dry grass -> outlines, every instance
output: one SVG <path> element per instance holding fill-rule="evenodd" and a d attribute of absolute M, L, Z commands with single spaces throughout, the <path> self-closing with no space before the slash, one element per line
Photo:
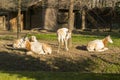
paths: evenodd
<path fill-rule="evenodd" d="M 65 74 L 65 75 L 72 74 L 70 75 L 78 74 L 77 77 L 79 74 L 82 75 L 86 75 L 81 73 L 120 73 L 120 48 L 119 43 L 113 44 L 108 46 L 110 50 L 100 53 L 97 52 L 91 53 L 85 50 L 85 44 L 90 40 L 92 40 L 98 38 L 103 38 L 103 36 L 92 35 L 84 34 L 81 35 L 77 34 L 73 35 L 73 40 L 74 42 L 72 48 L 69 49 L 71 50 L 67 52 L 62 48 L 60 51 L 60 53 L 57 53 L 57 42 L 56 35 L 53 33 L 49 34 L 45 34 L 41 33 L 43 34 L 30 34 L 32 35 L 36 35 L 40 42 L 44 42 L 49 44 L 51 45 L 53 49 L 53 53 L 50 55 L 39 55 L 35 54 L 29 55 L 26 54 L 26 50 L 16 50 L 12 49 L 11 45 L 13 40 L 15 39 L 15 35 L 7 35 L 7 38 L 5 35 L 1 35 L 0 44 L 0 71 L 2 71 L 1 73 L 5 73 L 6 76 L 6 73 L 10 74 L 21 75 L 29 77 L 33 77 L 32 78 L 31 80 L 35 80 L 33 79 L 36 78 L 36 80 L 39 80 L 40 77 L 39 74 L 45 73 L 44 77 L 50 76 L 54 78 L 49 78 L 49 80 L 52 79 L 56 78 L 51 75 L 49 75 L 45 72 L 56 72 L 51 74 L 56 75 L 57 73 L 61 76 Z M 116 36 L 113 36 L 113 39 L 115 42 L 119 42 L 119 38 L 118 34 L 116 38 Z M 101 79 L 102 79 L 106 77 L 109 77 L 109 79 L 107 78 L 105 79 L 112 80 L 109 75 L 104 75 L 104 77 L 102 78 L 102 76 L 100 74 Z M 93 74 L 86 74 L 87 77 L 87 78 L 91 78 L 90 76 Z M 40 73 L 37 71 L 46 71 L 41 73 Z M 23 79 L 23 80 L 27 80 L 31 78 L 25 78 L 27 79 Z M 68 73 L 59 73 L 60 72 L 68 72 Z M 84 80 L 85 78 L 86 77 L 82 77 L 81 80 L 83 79 Z M 73 79 L 72 77 L 71 80 L 75 80 L 74 79 L 74 76 Z M 94 79 L 98 79 L 97 77 Z M 69 77 L 68 80 L 70 80 Z M 6 79 L 9 80 L 11 79 Z M 30 36 L 29 34 L 28 36 Z M 4 74 L 0 74 L 2 75 Z M 23 76 L 22 78 L 24 78 Z M 12 80 L 14 80 L 13 78 Z M 64 80 L 63 78 L 62 80 Z M 93 78 L 92 80 L 94 80 Z M 16 72 L 17 71 L 19 72 Z M 37 73 L 34 73 L 35 72 Z M 70 73 L 71 72 L 73 73 Z M 34 75 L 35 74 L 37 75 Z M 98 75 L 99 77 L 99 74 Z"/>
<path fill-rule="evenodd" d="M 85 43 L 89 40 L 91 40 L 97 38 L 101 38 L 103 37 L 93 36 L 89 37 L 86 35 L 87 36 L 79 35 L 73 35 L 73 40 L 77 42 L 74 42 L 72 47 L 68 52 L 64 50 L 64 48 L 61 49 L 59 54 L 58 52 L 57 54 L 57 46 L 56 35 L 54 34 L 36 34 L 36 35 L 40 42 L 44 42 L 49 44 L 51 45 L 53 49 L 53 53 L 50 55 L 39 55 L 35 54 L 29 55 L 26 54 L 26 50 L 15 50 L 10 46 L 12 42 L 11 38 L 6 40 L 1 40 L 0 45 L 1 43 L 0 49 L 1 47 L 0 54 L 0 64 L 3 66 L 0 66 L 0 69 L 6 70 L 21 71 L 27 70 L 28 71 L 60 71 L 67 72 L 72 71 L 83 72 L 106 73 L 120 73 L 120 63 L 119 58 L 120 48 L 114 45 L 109 45 L 109 50 L 101 53 L 95 52 L 88 52 L 85 48 Z M 47 37 L 44 36 L 48 35 L 47 36 Z M 79 41 L 80 38 L 80 43 Z"/>

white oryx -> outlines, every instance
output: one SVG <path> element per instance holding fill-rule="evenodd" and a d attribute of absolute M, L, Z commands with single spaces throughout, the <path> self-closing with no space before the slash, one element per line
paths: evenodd
<path fill-rule="evenodd" d="M 22 48 L 27 49 L 27 50 L 37 54 L 51 54 L 52 53 L 52 49 L 51 46 L 45 43 L 41 43 L 37 40 L 35 36 L 31 36 L 29 40 L 28 38 L 23 39 L 19 39 L 15 41 L 14 40 L 13 47 L 18 48 L 18 49 L 22 47 Z"/>
<path fill-rule="evenodd" d="M 108 48 L 106 46 L 109 41 L 109 43 L 113 43 L 113 42 L 111 38 L 110 35 L 101 40 L 98 39 L 91 41 L 87 44 L 87 50 L 91 52 L 91 51 L 95 51 L 100 52 L 108 50 Z"/>
<path fill-rule="evenodd" d="M 68 52 L 69 48 L 68 50 L 68 39 L 72 38 L 71 37 L 71 31 L 69 29 L 65 28 L 61 28 L 57 30 L 58 43 L 58 53 L 60 49 L 60 45 L 62 44 L 63 46 L 65 43 L 65 48 Z"/>
<path fill-rule="evenodd" d="M 35 45 L 40 47 L 42 44 L 42 47 L 44 54 L 51 54 L 52 52 L 52 50 L 51 46 L 45 43 L 41 43 L 37 40 L 36 36 L 31 36 L 30 39 L 30 41 L 32 45 L 30 46 L 34 46 L 35 49 Z M 33 52 L 35 52 L 34 50 Z M 36 49 L 37 49 L 37 48 L 36 47 Z M 42 52 L 41 53 L 42 55 Z"/>

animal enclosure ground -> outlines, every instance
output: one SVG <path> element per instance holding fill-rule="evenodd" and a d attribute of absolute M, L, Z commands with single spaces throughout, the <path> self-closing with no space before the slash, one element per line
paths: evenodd
<path fill-rule="evenodd" d="M 39 39 L 40 42 L 44 42 L 47 43 L 52 46 L 53 50 L 53 53 L 50 55 L 39 55 L 35 54 L 29 55 L 25 53 L 28 51 L 24 50 L 16 50 L 12 49 L 11 45 L 16 36 L 16 33 L 10 32 L 12 33 L 1 33 L 0 36 L 1 36 L 0 43 L 0 70 L 3 71 L 52 71 L 54 72 L 58 71 L 63 72 L 80 72 L 105 73 L 120 73 L 120 47 L 118 46 L 109 46 L 109 50 L 101 53 L 95 52 L 90 52 L 86 51 L 85 46 L 86 45 L 83 39 L 82 38 L 86 37 L 85 35 L 81 37 L 81 38 L 80 42 L 73 42 L 73 45 L 68 52 L 66 51 L 62 48 L 60 51 L 60 53 L 57 53 L 57 41 L 57 37 L 53 37 L 56 38 L 56 39 L 53 40 L 51 36 L 50 38 L 52 39 L 42 39 L 42 36 L 46 36 L 44 35 L 48 33 L 42 34 L 44 33 L 31 33 L 31 35 L 34 35 L 41 34 L 40 38 Z M 20 34 L 23 36 L 26 34 L 24 33 Z M 77 36 L 73 36 L 74 39 Z M 49 33 L 49 37 L 51 34 Z M 53 32 L 54 36 L 56 36 Z M 78 33 L 78 37 L 80 37 Z M 118 38 L 120 41 L 119 37 Z M 91 34 L 90 36 L 92 36 Z M 119 42 L 118 44 L 120 44 Z"/>

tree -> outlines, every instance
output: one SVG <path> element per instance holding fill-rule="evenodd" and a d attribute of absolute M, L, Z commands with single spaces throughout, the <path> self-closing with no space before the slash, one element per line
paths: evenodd
<path fill-rule="evenodd" d="M 85 28 L 85 20 L 86 14 L 85 9 L 82 9 L 82 30 L 86 29 Z"/>
<path fill-rule="evenodd" d="M 73 12 L 74 4 L 74 0 L 70 0 L 70 5 L 69 3 L 70 7 L 69 5 L 69 11 L 68 16 L 69 14 L 68 27 L 70 32 L 72 33 L 73 27 L 73 21 L 74 23 L 73 18 Z M 69 44 L 69 47 L 72 47 L 72 39 L 69 39 L 69 43 L 68 41 Z"/>
<path fill-rule="evenodd" d="M 10 11 L 16 11 L 14 12 L 18 11 L 17 22 L 17 37 L 18 39 L 20 34 L 21 28 L 21 11 L 26 9 L 33 4 L 34 4 L 34 2 L 38 1 L 36 0 L 0 0 L 0 9 L 3 10 L 4 13 L 4 11 L 8 12 L 8 15 Z M 1 10 L 1 12 L 2 12 L 2 11 Z"/>
<path fill-rule="evenodd" d="M 21 0 L 18 0 L 18 18 L 17 31 L 17 38 L 19 38 L 20 31 L 21 25 Z"/>
<path fill-rule="evenodd" d="M 17 23 L 18 21 L 17 26 L 17 38 L 19 38 L 21 29 L 21 9 L 25 7 L 27 7 L 32 3 L 29 3 L 33 1 L 32 0 L 26 1 L 28 0 L 17 0 L 19 1 L 15 3 L 17 4 L 18 2 L 18 17 L 17 15 L 18 19 Z M 26 3 L 27 6 L 25 6 Z"/>

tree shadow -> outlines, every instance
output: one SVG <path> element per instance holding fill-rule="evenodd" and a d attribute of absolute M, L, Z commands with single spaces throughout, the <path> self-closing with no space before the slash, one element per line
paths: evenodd
<path fill-rule="evenodd" d="M 0 70 L 5 71 L 58 71 L 62 72 L 60 71 L 65 72 L 74 71 L 87 72 L 91 72 L 88 70 L 86 70 L 86 67 L 92 67 L 93 63 L 89 58 L 86 60 L 82 59 L 84 60 L 78 58 L 78 60 L 74 60 L 74 57 L 73 59 L 70 57 L 66 57 L 63 55 L 57 55 L 57 57 L 54 53 L 51 57 L 51 55 L 39 55 L 41 56 L 36 58 L 34 57 L 29 55 L 23 54 L 22 55 L 20 54 L 5 52 L 0 52 Z M 74 67 L 71 67 L 72 66 Z"/>
<path fill-rule="evenodd" d="M 90 56 L 92 56 L 92 57 L 102 60 L 102 61 L 110 64 L 117 65 L 119 66 L 120 64 L 119 62 L 115 62 L 111 60 L 108 60 L 104 58 L 94 54 Z M 109 55 L 108 54 L 108 56 L 109 56 Z"/>
<path fill-rule="evenodd" d="M 42 68 L 41 64 L 42 65 L 45 67 L 46 67 L 45 63 L 42 61 L 41 61 L 38 59 L 31 56 L 17 54 L 15 53 L 4 52 L 0 52 L 0 66 L 1 64 L 0 68 L 1 70 L 6 71 L 25 71 L 23 70 L 28 71 L 38 71 L 38 69 L 41 70 L 41 67 L 44 71 L 44 68 Z M 48 69 L 47 67 L 46 70 Z M 41 65 L 39 65 L 40 63 Z"/>
<path fill-rule="evenodd" d="M 55 78 L 57 79 L 57 77 L 63 80 L 66 80 L 65 76 L 66 74 L 69 78 L 69 79 L 73 77 L 77 77 L 79 79 L 78 75 L 83 75 L 82 78 L 82 79 L 91 78 L 93 80 L 94 80 L 99 76 L 99 77 L 106 76 L 108 77 L 112 75 L 110 74 L 102 74 L 104 75 L 98 74 L 93 74 L 92 70 L 96 67 L 94 62 L 93 62 L 91 58 L 86 58 L 78 57 L 76 58 L 59 54 L 60 55 L 56 54 L 46 55 L 41 55 L 38 57 L 37 58 L 29 55 L 21 54 L 11 53 L 5 51 L 1 52 L 0 53 L 0 70 L 2 73 L 6 73 L 12 76 L 17 74 L 19 78 L 24 77 L 30 78 L 34 78 L 36 80 L 44 80 L 46 76 L 48 79 L 46 80 L 51 80 Z M 93 75 L 96 77 L 95 79 L 94 79 L 90 76 Z M 73 75 L 69 75 L 69 73 L 71 74 Z M 73 79 L 76 80 L 76 79 L 77 78 Z M 31 74 L 28 74 L 29 73 Z"/>
<path fill-rule="evenodd" d="M 120 38 L 120 33 L 116 32 L 101 32 L 95 31 L 97 32 L 85 31 L 74 31 L 73 33 L 77 34 L 86 35 L 99 36 L 105 36 L 103 37 L 110 35 L 115 38 Z"/>
<path fill-rule="evenodd" d="M 0 52 L 0 71 L 2 71 L 2 73 L 7 73 L 11 75 L 17 74 L 21 76 L 22 77 L 24 76 L 30 78 L 35 78 L 35 80 L 39 80 L 37 75 L 37 78 L 36 75 L 32 75 L 24 74 L 27 72 L 25 71 L 30 72 L 36 72 L 40 71 L 40 72 L 44 71 L 42 72 L 48 72 L 46 73 L 51 72 L 90 72 L 92 71 L 87 68 L 89 68 L 93 69 L 94 67 L 94 62 L 93 62 L 89 59 L 75 59 L 70 57 L 66 57 L 63 55 L 54 55 L 56 54 L 50 55 L 40 55 L 40 57 L 36 57 L 38 58 L 29 55 L 23 54 L 12 53 L 4 51 L 2 52 Z M 42 74 L 41 72 L 40 74 Z"/>

